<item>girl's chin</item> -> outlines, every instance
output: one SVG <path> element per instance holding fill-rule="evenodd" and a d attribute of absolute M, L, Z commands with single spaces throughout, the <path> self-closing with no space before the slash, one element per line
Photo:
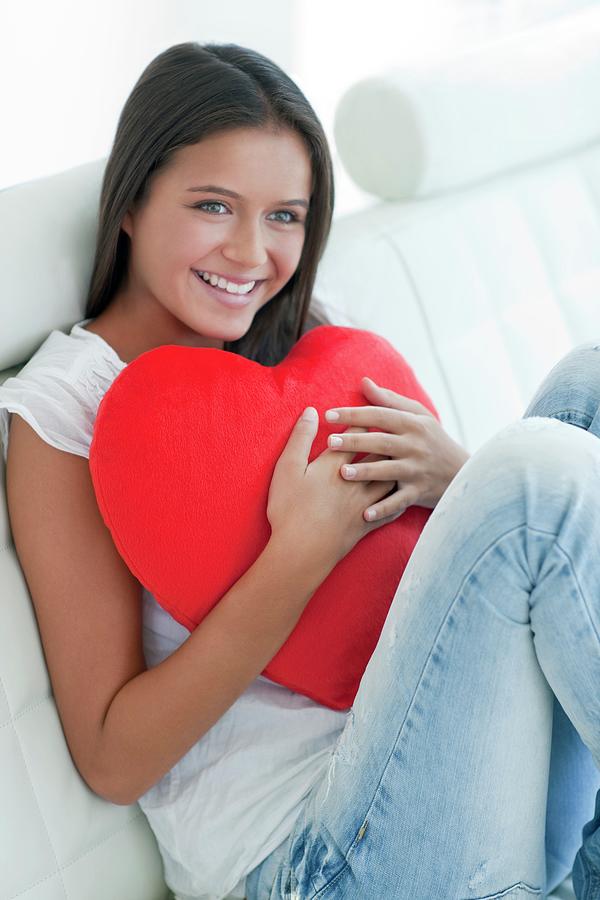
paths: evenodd
<path fill-rule="evenodd" d="M 233 342 L 238 340 L 246 335 L 252 323 L 252 318 L 240 322 L 238 317 L 238 322 L 223 323 L 223 321 L 211 321 L 212 317 L 204 316 L 204 323 L 196 323 L 194 329 L 208 341 L 212 341 L 215 345 L 226 342 Z"/>

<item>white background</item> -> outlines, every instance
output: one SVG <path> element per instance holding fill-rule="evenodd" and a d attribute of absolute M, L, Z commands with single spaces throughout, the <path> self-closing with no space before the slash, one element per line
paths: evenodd
<path fill-rule="evenodd" d="M 170 45 L 188 40 L 230 42 L 246 45 L 270 57 L 290 74 L 311 102 L 327 133 L 334 159 L 336 186 L 336 217 L 376 202 L 353 185 L 337 157 L 332 129 L 334 107 L 345 90 L 359 78 L 391 67 L 443 55 L 497 39 L 540 22 L 597 4 L 599 0 L 360 0 L 222 0 L 218 3 L 201 0 L 56 0 L 49 2 L 21 0 L 0 7 L 0 84 L 2 88 L 2 138 L 0 145 L 0 189 L 69 168 L 109 154 L 119 113 L 133 85 L 149 61 Z"/>

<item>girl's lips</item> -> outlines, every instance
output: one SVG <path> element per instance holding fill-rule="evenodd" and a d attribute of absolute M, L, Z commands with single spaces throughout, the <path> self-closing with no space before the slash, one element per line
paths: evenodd
<path fill-rule="evenodd" d="M 245 294 L 230 294 L 224 290 L 213 286 L 208 282 L 204 280 L 197 270 L 192 270 L 199 281 L 201 282 L 208 293 L 224 305 L 230 308 L 241 308 L 247 306 L 253 299 L 264 280 L 257 280 L 252 290 Z"/>

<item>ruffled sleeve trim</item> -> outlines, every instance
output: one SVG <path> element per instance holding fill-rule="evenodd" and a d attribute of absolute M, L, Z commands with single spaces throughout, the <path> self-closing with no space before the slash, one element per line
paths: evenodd
<path fill-rule="evenodd" d="M 100 336 L 85 330 L 77 322 L 69 335 L 53 330 L 40 347 L 18 373 L 0 385 L 0 437 L 6 462 L 10 416 L 13 412 L 21 415 L 43 440 L 58 449 L 88 458 L 98 406 L 104 394 L 118 374 L 126 365 Z"/>

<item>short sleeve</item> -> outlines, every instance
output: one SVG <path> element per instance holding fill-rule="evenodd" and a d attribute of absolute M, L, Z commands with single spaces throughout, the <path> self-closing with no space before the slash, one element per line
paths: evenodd
<path fill-rule="evenodd" d="M 7 378 L 0 386 L 0 438 L 6 463 L 9 427 L 11 414 L 20 414 L 43 440 L 58 449 L 88 458 L 95 419 L 100 401 L 121 368 L 109 354 L 105 353 L 99 343 L 76 339 L 54 330 L 28 362 L 15 376 Z"/>

